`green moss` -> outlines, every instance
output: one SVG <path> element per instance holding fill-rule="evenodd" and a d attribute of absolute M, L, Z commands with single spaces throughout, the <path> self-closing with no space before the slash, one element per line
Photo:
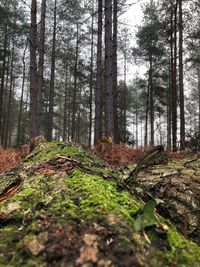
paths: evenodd
<path fill-rule="evenodd" d="M 171 248 L 171 249 L 167 254 L 168 257 L 179 264 L 178 266 L 183 267 L 193 266 L 194 267 L 199 267 L 200 265 L 200 247 L 196 244 L 191 241 L 186 239 L 173 228 L 168 230 L 168 240 L 170 244 Z"/>
<path fill-rule="evenodd" d="M 82 146 L 78 145 L 68 145 L 64 143 L 52 142 L 51 143 L 47 143 L 43 149 L 38 151 L 37 150 L 33 151 L 32 155 L 28 157 L 26 161 L 29 162 L 42 162 L 48 160 L 57 156 L 63 156 L 72 157 L 84 160 L 84 161 L 89 163 L 94 161 L 96 162 L 100 162 L 100 160 L 95 156 L 89 153 L 85 150 L 84 150 Z"/>
<path fill-rule="evenodd" d="M 86 174 L 79 170 L 74 170 L 73 174 L 73 178 L 68 179 L 69 186 L 72 190 L 74 195 L 79 199 L 79 208 L 81 211 L 81 216 L 85 219 L 90 219 L 98 217 L 105 217 L 111 213 L 120 215 L 123 219 L 129 221 L 132 225 L 133 221 L 131 214 L 136 213 L 141 206 L 141 205 L 137 200 L 132 197 L 126 192 L 118 192 L 117 187 L 115 182 L 106 182 L 102 177 Z"/>

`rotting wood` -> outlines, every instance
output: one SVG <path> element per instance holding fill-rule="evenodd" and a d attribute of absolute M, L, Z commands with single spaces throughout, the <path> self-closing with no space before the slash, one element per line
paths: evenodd
<path fill-rule="evenodd" d="M 136 180 L 140 171 L 143 169 L 147 168 L 147 167 L 159 164 L 164 164 L 168 163 L 168 158 L 169 160 L 167 153 L 162 145 L 159 145 L 154 147 L 148 151 L 144 152 L 139 159 L 136 167 L 130 172 L 129 176 L 125 181 L 126 184 L 130 186 L 136 184 L 137 184 Z"/>
<path fill-rule="evenodd" d="M 9 180 L 8 177 L 2 178 L 4 177 L 1 177 L 0 188 L 0 202 L 4 200 L 6 200 L 12 197 L 17 192 L 21 189 L 23 181 L 23 180 L 19 178 L 15 178 L 11 177 L 10 178 Z"/>

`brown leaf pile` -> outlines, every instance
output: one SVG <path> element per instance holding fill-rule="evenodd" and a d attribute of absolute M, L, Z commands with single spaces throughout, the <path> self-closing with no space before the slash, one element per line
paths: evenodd
<path fill-rule="evenodd" d="M 109 166 L 114 167 L 124 163 L 131 164 L 136 163 L 137 161 L 140 157 L 142 153 L 152 149 L 152 147 L 151 146 L 143 147 L 137 149 L 129 146 L 125 144 L 118 144 L 100 143 L 93 147 L 93 152 L 97 155 L 109 165 Z M 192 153 L 188 151 L 177 151 L 179 152 L 168 151 L 169 159 L 179 160 L 184 158 L 194 156 L 194 153 Z"/>
<path fill-rule="evenodd" d="M 98 143 L 93 149 L 94 153 L 96 154 L 102 159 L 110 166 L 117 166 L 121 164 L 130 163 L 135 163 L 144 151 L 143 149 L 136 149 L 132 148 L 125 144 L 118 144 Z"/>
<path fill-rule="evenodd" d="M 29 150 L 28 145 L 24 145 L 19 149 L 2 149 L 4 148 L 0 147 L 0 173 L 2 173 L 6 171 L 11 168 L 13 168 L 20 164 L 23 158 L 28 154 Z"/>
<path fill-rule="evenodd" d="M 172 159 L 177 160 L 192 156 L 196 155 L 194 154 L 196 153 L 192 153 L 187 151 L 181 151 L 175 152 L 171 151 L 170 150 L 169 155 Z"/>

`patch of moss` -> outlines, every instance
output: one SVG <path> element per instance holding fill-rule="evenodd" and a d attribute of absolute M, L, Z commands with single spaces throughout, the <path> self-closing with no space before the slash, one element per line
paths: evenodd
<path fill-rule="evenodd" d="M 171 228 L 168 232 L 168 240 L 170 244 L 171 248 L 171 250 L 167 252 L 167 255 L 169 259 L 171 259 L 179 264 L 178 266 L 183 267 L 193 266 L 194 267 L 199 267 L 200 265 L 200 247 L 196 244 L 189 240 L 185 239 L 182 235 L 177 232 L 175 228 Z"/>
<path fill-rule="evenodd" d="M 62 156 L 73 157 L 78 159 L 82 159 L 84 161 L 89 163 L 94 161 L 96 162 L 100 162 L 100 161 L 96 156 L 91 154 L 85 150 L 82 146 L 78 145 L 68 145 L 64 143 L 56 142 L 48 142 L 50 143 L 46 143 L 45 147 L 41 150 L 37 151 L 37 148 L 36 150 L 32 152 L 32 156 L 28 156 L 27 160 L 25 161 L 32 162 L 38 162 L 36 163 L 42 162 L 48 160 L 57 156 Z"/>
<path fill-rule="evenodd" d="M 85 219 L 90 219 L 98 217 L 105 217 L 111 213 L 120 215 L 120 217 L 129 222 L 133 224 L 133 219 L 131 214 L 135 213 L 141 208 L 141 204 L 137 200 L 130 196 L 128 192 L 118 192 L 117 187 L 115 182 L 109 182 L 98 176 L 90 175 L 83 172 L 79 170 L 73 170 L 73 177 L 68 179 L 69 186 L 72 190 L 74 195 L 79 199 L 79 207 L 81 216 Z"/>

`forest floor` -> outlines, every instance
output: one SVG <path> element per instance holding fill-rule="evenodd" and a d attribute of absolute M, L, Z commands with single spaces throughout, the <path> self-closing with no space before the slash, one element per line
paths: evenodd
<path fill-rule="evenodd" d="M 173 267 L 200 266 L 199 228 L 200 224 L 200 160 L 198 155 L 169 155 L 169 163 L 152 166 L 146 166 L 138 175 L 137 185 L 132 188 L 126 186 L 124 180 L 136 164 L 143 151 L 139 150 L 134 150 L 122 145 L 109 145 L 103 144 L 91 151 L 75 144 L 43 142 L 24 158 L 24 150 L 1 150 L 0 201 L 0 266 L 65 266 L 69 267 L 78 266 L 90 267 L 95 266 L 114 266 L 125 267 L 142 266 L 163 267 L 168 266 Z M 99 155 L 101 159 L 95 155 L 94 151 Z"/>

